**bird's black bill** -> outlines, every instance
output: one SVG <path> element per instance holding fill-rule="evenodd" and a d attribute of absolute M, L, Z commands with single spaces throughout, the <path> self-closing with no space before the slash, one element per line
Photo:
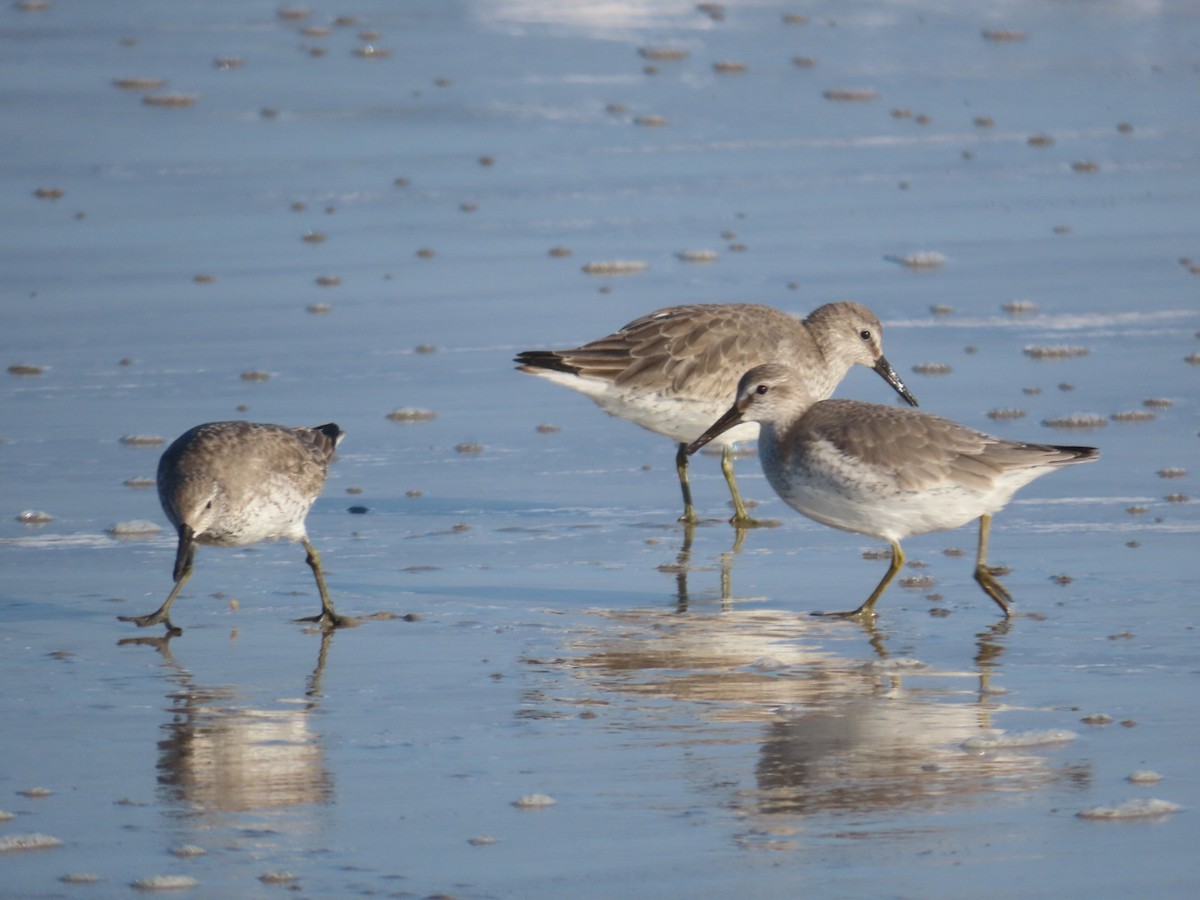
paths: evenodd
<path fill-rule="evenodd" d="M 722 433 L 739 424 L 743 421 L 741 410 L 735 405 L 724 414 L 698 438 L 687 446 L 686 451 L 689 456 L 693 454 Z"/>
<path fill-rule="evenodd" d="M 911 393 L 895 371 L 885 357 L 880 356 L 873 368 L 901 397 L 913 407 L 919 406 L 916 397 Z"/>

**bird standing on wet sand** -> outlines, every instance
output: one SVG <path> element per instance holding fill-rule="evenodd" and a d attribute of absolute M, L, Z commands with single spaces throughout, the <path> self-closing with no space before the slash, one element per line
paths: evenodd
<path fill-rule="evenodd" d="M 819 307 L 802 320 L 768 306 L 752 304 L 696 304 L 664 308 L 634 320 L 615 333 L 570 350 L 523 351 L 516 358 L 519 370 L 551 380 L 587 395 L 610 415 L 622 418 L 678 442 L 676 466 L 684 501 L 683 522 L 697 523 L 689 482 L 687 445 L 726 409 L 742 374 L 757 364 L 774 361 L 785 362 L 803 375 L 815 400 L 829 397 L 853 364 L 871 367 L 912 405 L 918 405 L 883 355 L 881 322 L 869 309 L 855 302 L 838 302 Z M 748 420 L 713 440 L 722 448 L 722 469 L 736 510 L 730 524 L 743 528 L 759 524 L 747 514 L 734 477 L 732 449 L 736 443 L 757 438 L 759 425 Z"/>
<path fill-rule="evenodd" d="M 822 400 L 809 388 L 806 377 L 785 365 L 769 364 L 753 368 L 740 380 L 734 405 L 687 449 L 689 454 L 744 420 L 760 422 L 759 455 L 766 477 L 779 496 L 798 512 L 831 527 L 884 539 L 891 545 L 892 559 L 887 573 L 865 602 L 854 611 L 832 615 L 873 617 L 875 604 L 905 561 L 899 541 L 909 535 L 956 528 L 978 517 L 981 521 L 974 578 L 1009 617 L 1011 596 L 985 562 L 992 515 L 1004 507 L 1019 488 L 1061 466 L 1094 460 L 1100 455 L 1096 448 L 1028 444 L 993 437 L 952 421 L 921 412 L 849 400 Z"/>
<path fill-rule="evenodd" d="M 304 519 L 324 485 L 329 464 L 344 433 L 333 423 L 305 429 L 242 421 L 225 421 L 199 425 L 182 434 L 164 453 L 158 465 L 157 485 L 162 508 L 178 532 L 178 545 L 173 574 L 175 585 L 160 609 L 148 615 L 118 617 L 142 627 L 163 623 L 171 634 L 181 631 L 169 621 L 169 609 L 190 576 L 197 544 L 237 547 L 275 538 L 302 542 L 321 597 L 321 614 L 301 620 L 332 627 L 354 624 L 354 620 L 337 614 L 327 591 L 318 553 L 307 536 Z"/>

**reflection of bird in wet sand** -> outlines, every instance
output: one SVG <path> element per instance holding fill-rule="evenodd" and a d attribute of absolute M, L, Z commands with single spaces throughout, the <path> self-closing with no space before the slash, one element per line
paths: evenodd
<path fill-rule="evenodd" d="M 280 708 L 249 707 L 237 686 L 208 687 L 197 683 L 192 674 L 175 660 L 168 645 L 172 635 L 152 638 L 126 638 L 119 644 L 146 644 L 159 651 L 173 689 L 169 694 L 168 720 L 163 727 L 164 737 L 158 741 L 158 782 L 171 802 L 209 817 L 332 803 L 334 778 L 328 768 L 319 732 L 313 730 L 311 717 L 321 698 L 320 683 L 334 632 L 323 630 L 316 667 L 309 675 L 303 704 L 285 700 Z"/>
<path fill-rule="evenodd" d="M 742 373 L 757 364 L 783 360 L 803 373 L 810 390 L 818 400 L 830 396 L 853 365 L 872 367 L 910 403 L 917 405 L 882 353 L 882 327 L 872 311 L 852 301 L 824 305 L 802 320 L 767 306 L 750 304 L 698 304 L 664 308 L 633 321 L 615 333 L 571 350 L 521 352 L 516 358 L 521 371 L 548 379 L 585 394 L 610 414 L 677 441 L 676 466 L 685 505 L 680 521 L 697 522 L 689 484 L 686 446 L 726 409 Z M 731 523 L 742 528 L 758 524 L 747 514 L 734 477 L 732 447 L 738 442 L 756 438 L 758 424 L 748 421 L 715 440 L 722 449 L 722 466 L 735 510 Z"/>
<path fill-rule="evenodd" d="M 330 460 L 344 433 L 334 423 L 306 429 L 240 421 L 227 421 L 202 424 L 184 433 L 164 453 L 159 463 L 157 477 L 159 497 L 166 515 L 178 531 L 178 545 L 173 574 L 175 585 L 163 605 L 151 615 L 118 617 L 142 627 L 163 623 L 171 633 L 180 631 L 169 620 L 169 610 L 191 573 L 197 543 L 238 548 L 274 538 L 302 542 L 319 591 L 322 607 L 319 615 L 304 619 L 328 627 L 356 624 L 354 620 L 337 614 L 328 593 L 317 550 L 309 540 L 305 526 L 306 515 L 323 488 Z"/>
<path fill-rule="evenodd" d="M 978 517 L 981 526 L 974 578 L 1008 616 L 1011 596 L 985 562 L 991 516 L 1005 506 L 1019 488 L 1059 467 L 1098 458 L 1096 448 L 1029 444 L 1001 439 L 926 413 L 848 400 L 822 400 L 810 389 L 803 374 L 783 365 L 769 364 L 748 371 L 741 380 L 734 405 L 687 449 L 693 452 L 715 437 L 747 420 L 761 423 L 759 453 L 765 474 L 775 491 L 793 508 L 824 525 L 888 540 L 893 556 L 887 573 L 865 602 L 846 616 L 874 616 L 874 605 L 905 561 L 899 541 L 909 535 L 956 528 Z"/>

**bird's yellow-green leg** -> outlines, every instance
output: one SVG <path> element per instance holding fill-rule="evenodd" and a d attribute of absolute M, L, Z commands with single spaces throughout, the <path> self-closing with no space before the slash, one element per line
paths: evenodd
<path fill-rule="evenodd" d="M 676 458 L 676 467 L 684 502 L 684 511 L 678 521 L 688 524 L 697 524 L 698 520 L 693 503 L 688 474 L 688 456 L 686 443 L 679 443 Z"/>
<path fill-rule="evenodd" d="M 747 513 L 736 482 L 733 463 L 733 446 L 726 446 L 722 451 L 721 467 L 731 495 L 735 510 L 735 515 L 730 519 L 730 523 L 738 528 L 751 528 L 760 526 L 762 523 L 752 517 Z"/>
<path fill-rule="evenodd" d="M 883 578 L 865 602 L 857 609 L 847 612 L 817 612 L 812 615 L 845 617 L 846 618 L 865 617 L 871 617 L 875 615 L 874 606 L 891 581 L 904 565 L 905 556 L 899 543 L 891 539 L 892 558 L 887 571 Z"/>
<path fill-rule="evenodd" d="M 974 574 L 974 578 L 984 591 L 990 597 L 1000 606 L 1006 617 L 1012 617 L 1012 612 L 1009 605 L 1012 601 L 1012 597 L 1008 590 L 997 579 L 993 570 L 987 566 L 986 560 L 991 520 L 991 514 L 986 514 L 980 517 L 980 526 L 977 558 Z"/>
<path fill-rule="evenodd" d="M 140 627 L 148 627 L 160 623 L 164 624 L 169 635 L 181 634 L 182 630 L 172 624 L 169 619 L 169 610 L 186 582 L 190 577 L 192 571 L 195 552 L 194 533 L 190 526 L 184 525 L 179 528 L 179 541 L 173 575 L 175 582 L 174 587 L 160 608 L 153 613 L 141 616 L 118 616 L 119 620 L 133 623 Z"/>
<path fill-rule="evenodd" d="M 307 552 L 306 561 L 312 570 L 319 590 L 322 606 L 322 610 L 319 615 L 299 619 L 298 622 L 313 622 L 327 628 L 331 628 L 351 626 L 358 624 L 355 619 L 337 614 L 329 595 L 320 562 L 320 558 L 317 550 L 308 539 L 304 538 L 302 542 Z"/>

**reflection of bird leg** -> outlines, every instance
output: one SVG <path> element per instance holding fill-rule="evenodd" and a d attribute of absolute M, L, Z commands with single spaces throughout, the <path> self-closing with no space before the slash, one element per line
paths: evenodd
<path fill-rule="evenodd" d="M 981 727 L 987 728 L 991 727 L 988 703 L 993 692 L 990 683 L 993 672 L 999 668 L 999 660 L 1005 649 L 1004 640 L 1012 628 L 1012 619 L 1002 619 L 977 634 L 977 650 L 974 660 L 979 672 L 979 703 Z"/>
<path fill-rule="evenodd" d="M 158 637 L 137 637 L 120 639 L 117 643 L 118 646 L 150 646 L 163 656 L 165 662 L 171 665 L 175 664 L 169 648 L 169 641 L 181 632 L 177 629 L 173 632 L 169 631 L 166 635 Z"/>
<path fill-rule="evenodd" d="M 313 702 L 312 706 L 316 706 L 316 701 L 321 698 L 321 683 L 333 634 L 333 629 L 322 629 L 320 640 L 320 647 L 316 666 L 308 679 L 306 694 Z"/>
<path fill-rule="evenodd" d="M 720 554 L 721 576 L 721 592 L 722 610 L 727 611 L 731 608 L 732 592 L 732 567 L 733 557 L 741 553 L 744 544 L 746 533 L 745 528 L 738 527 L 735 531 L 735 540 L 730 550 Z"/>
<path fill-rule="evenodd" d="M 194 532 L 190 526 L 184 524 L 179 527 L 179 535 L 176 559 L 173 572 L 174 586 L 168 597 L 159 609 L 152 613 L 141 616 L 117 616 L 120 621 L 132 622 L 140 627 L 147 627 L 161 623 L 165 625 L 169 637 L 181 634 L 182 630 L 172 624 L 168 616 L 170 608 L 192 572 L 196 546 L 193 539 Z"/>
<path fill-rule="evenodd" d="M 319 615 L 298 619 L 297 622 L 310 622 L 317 623 L 323 628 L 350 627 L 358 624 L 357 620 L 337 614 L 329 595 L 321 567 L 319 553 L 307 537 L 301 540 L 307 552 L 306 561 L 312 570 L 319 590 L 322 606 L 322 610 Z"/>
<path fill-rule="evenodd" d="M 694 523 L 684 521 L 684 534 L 683 543 L 677 555 L 674 568 L 676 581 L 676 612 L 681 613 L 686 613 L 689 605 L 688 575 L 695 529 Z"/>

